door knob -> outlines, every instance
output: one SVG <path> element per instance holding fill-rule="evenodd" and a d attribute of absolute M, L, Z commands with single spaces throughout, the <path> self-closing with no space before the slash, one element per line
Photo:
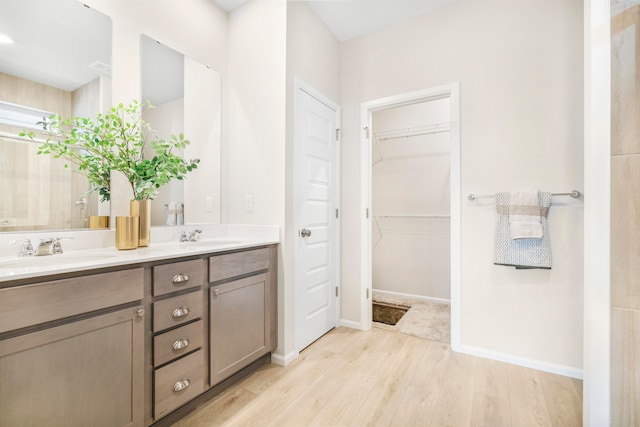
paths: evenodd
<path fill-rule="evenodd" d="M 300 235 L 303 237 L 310 237 L 312 233 L 311 234 L 311 230 L 306 229 L 302 229 L 300 232 Z"/>

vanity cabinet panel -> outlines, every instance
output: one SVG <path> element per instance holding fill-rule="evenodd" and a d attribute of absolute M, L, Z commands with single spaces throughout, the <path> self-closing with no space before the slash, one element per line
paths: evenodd
<path fill-rule="evenodd" d="M 268 274 L 261 274 L 220 285 L 213 285 L 210 290 L 210 379 L 211 385 L 215 385 L 269 352 L 271 340 L 270 335 L 271 324 L 269 288 Z"/>
<path fill-rule="evenodd" d="M 154 337 L 154 366 L 156 367 L 169 362 L 185 354 L 187 354 L 202 347 L 203 343 L 203 321 L 200 320 L 161 334 Z"/>
<path fill-rule="evenodd" d="M 258 249 L 238 252 L 211 257 L 209 259 L 209 282 L 214 282 L 229 278 L 264 270 L 269 268 L 269 248 L 262 248 Z"/>
<path fill-rule="evenodd" d="M 0 333 L 88 312 L 143 299 L 143 268 L 125 270 L 44 282 L 23 286 L 0 289 Z"/>
<path fill-rule="evenodd" d="M 87 426 L 140 426 L 143 422 L 143 382 L 144 328 L 140 308 L 133 307 L 0 341 L 0 426 L 46 426 L 50 427 Z"/>
<path fill-rule="evenodd" d="M 205 389 L 204 372 L 204 352 L 200 350 L 155 371 L 154 402 L 154 415 L 156 419 L 160 418 L 168 413 L 202 393 Z"/>
<path fill-rule="evenodd" d="M 202 294 L 199 290 L 176 296 L 164 300 L 153 302 L 153 309 L 154 313 L 153 322 L 153 329 L 155 333 L 169 328 L 183 324 L 201 317 L 203 310 L 203 301 Z"/>
<path fill-rule="evenodd" d="M 204 277 L 203 268 L 203 262 L 200 258 L 196 260 L 192 260 L 160 265 L 153 267 L 153 292 L 154 296 L 159 296 L 182 290 L 202 286 Z"/>

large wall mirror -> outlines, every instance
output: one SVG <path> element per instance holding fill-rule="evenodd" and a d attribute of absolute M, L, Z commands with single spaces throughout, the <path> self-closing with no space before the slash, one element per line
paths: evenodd
<path fill-rule="evenodd" d="M 142 101 L 151 103 L 154 107 L 146 109 L 142 117 L 161 138 L 166 139 L 171 135 L 183 133 L 191 143 L 181 154 L 187 159 L 199 158 L 200 162 L 198 169 L 188 174 L 184 180 L 172 182 L 161 188 L 151 205 L 151 225 L 156 226 L 220 222 L 220 110 L 221 106 L 220 89 L 220 73 L 145 35 L 141 35 L 142 75 Z"/>
<path fill-rule="evenodd" d="M 0 33 L 11 39 L 13 43 L 0 43 L 0 231 L 78 229 L 87 228 L 89 215 L 108 215 L 108 204 L 99 203 L 97 194 L 88 191 L 90 186 L 84 175 L 64 167 L 65 161 L 46 155 L 37 155 L 38 141 L 47 136 L 36 134 L 35 141 L 18 137 L 18 132 L 27 129 L 33 131 L 37 129 L 35 123 L 45 115 L 56 113 L 65 118 L 75 116 L 94 116 L 111 106 L 111 82 L 110 78 L 112 27 L 110 18 L 74 0 L 1 0 L 0 5 Z"/>

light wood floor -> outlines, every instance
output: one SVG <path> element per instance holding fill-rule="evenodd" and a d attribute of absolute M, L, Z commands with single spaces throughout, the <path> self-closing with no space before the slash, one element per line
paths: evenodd
<path fill-rule="evenodd" d="M 454 352 L 446 344 L 378 329 L 364 332 L 342 327 L 332 331 L 303 351 L 297 359 L 286 368 L 273 364 L 264 367 L 240 383 L 226 391 L 177 423 L 180 427 L 231 426 L 461 426 L 557 426 L 566 427 L 582 425 L 582 381 Z"/>

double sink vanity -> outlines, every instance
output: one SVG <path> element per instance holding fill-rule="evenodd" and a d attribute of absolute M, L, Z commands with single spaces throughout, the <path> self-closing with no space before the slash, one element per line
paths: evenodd
<path fill-rule="evenodd" d="M 0 426 L 133 426 L 170 425 L 198 404 L 212 397 L 226 386 L 268 362 L 276 346 L 277 257 L 278 227 L 218 226 L 222 230 L 204 231 L 201 240 L 190 242 L 169 240 L 131 251 L 118 251 L 112 247 L 70 250 L 58 255 L 30 257 L 0 256 Z"/>

